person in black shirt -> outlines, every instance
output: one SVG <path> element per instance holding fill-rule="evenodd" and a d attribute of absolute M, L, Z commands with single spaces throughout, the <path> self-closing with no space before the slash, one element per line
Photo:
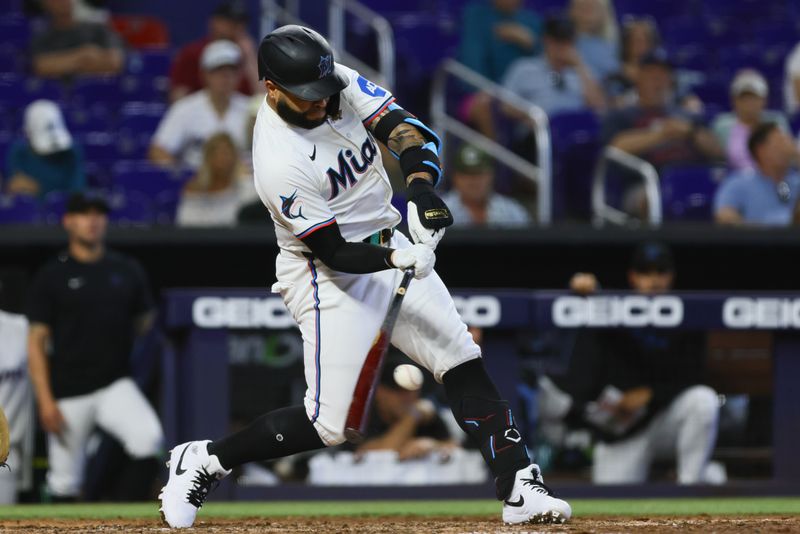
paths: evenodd
<path fill-rule="evenodd" d="M 118 439 L 129 456 L 142 464 L 140 471 L 155 465 L 155 457 L 161 453 L 163 438 L 162 427 L 154 410 L 130 377 L 130 358 L 135 337 L 148 331 L 154 320 L 154 306 L 142 268 L 132 259 L 105 249 L 104 239 L 108 221 L 108 205 L 100 198 L 76 194 L 69 199 L 63 221 L 68 237 L 68 249 L 43 267 L 36 277 L 30 291 L 26 314 L 30 323 L 28 342 L 29 366 L 41 423 L 48 436 L 49 470 L 47 476 L 48 488 L 55 499 L 70 500 L 79 496 L 86 458 L 85 450 L 87 439 L 96 425 Z"/>
<path fill-rule="evenodd" d="M 549 377 L 539 384 L 551 407 L 559 406 L 569 427 L 590 428 L 599 440 L 594 450 L 592 477 L 597 484 L 640 483 L 646 481 L 652 461 L 661 458 L 675 458 L 677 462 L 677 477 L 680 484 L 712 482 L 711 471 L 719 472 L 717 466 L 709 470 L 709 460 L 716 441 L 719 404 L 717 393 L 704 383 L 704 336 L 702 332 L 649 328 L 580 332 L 566 375 Z M 674 278 L 674 263 L 670 250 L 660 243 L 644 243 L 636 249 L 628 276 L 632 289 L 641 295 L 655 295 L 670 292 Z M 599 286 L 594 274 L 578 273 L 570 281 L 571 290 L 581 294 L 593 294 Z"/>

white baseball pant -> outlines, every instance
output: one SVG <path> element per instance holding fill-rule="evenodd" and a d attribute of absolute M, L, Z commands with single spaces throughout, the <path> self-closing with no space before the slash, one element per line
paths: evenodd
<path fill-rule="evenodd" d="M 161 453 L 164 438 L 162 428 L 155 411 L 131 378 L 125 377 L 89 394 L 59 399 L 57 403 L 65 421 L 65 429 L 58 435 L 48 434 L 49 470 L 47 474 L 48 488 L 53 495 L 61 497 L 71 497 L 79 494 L 83 478 L 86 461 L 86 444 L 95 425 L 104 430 L 120 441 L 128 455 L 135 459 L 142 459 L 156 456 Z"/>
<path fill-rule="evenodd" d="M 313 261 L 294 253 L 282 251 L 276 262 L 277 281 L 272 290 L 280 293 L 300 328 L 304 344 L 304 360 L 307 389 L 304 402 L 308 416 L 326 445 L 335 445 L 344 441 L 343 430 L 352 395 L 365 358 L 378 332 L 403 273 L 395 268 L 369 274 L 350 274 L 333 271 L 317 260 Z M 461 319 L 445 285 L 435 272 L 426 278 L 412 281 L 404 298 L 390 342 L 417 363 L 431 372 L 438 382 L 449 369 L 482 355 L 479 350 Z M 410 242 L 401 232 L 395 232 L 390 244 L 395 249 L 411 246 Z"/>
<path fill-rule="evenodd" d="M 718 426 L 719 401 L 716 392 L 708 386 L 699 385 L 688 388 L 675 398 L 669 406 L 656 415 L 644 429 L 628 439 L 611 443 L 598 443 L 594 450 L 592 477 L 595 484 L 632 484 L 645 482 L 653 459 L 676 459 L 678 482 L 682 484 L 694 484 L 702 482 L 716 441 Z"/>

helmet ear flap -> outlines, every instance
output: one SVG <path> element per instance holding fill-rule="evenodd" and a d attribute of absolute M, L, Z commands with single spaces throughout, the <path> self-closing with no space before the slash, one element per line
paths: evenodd
<path fill-rule="evenodd" d="M 333 120 L 337 120 L 341 119 L 341 111 L 340 107 L 341 93 L 337 92 L 329 98 L 328 103 L 326 107 L 326 111 L 329 117 Z"/>

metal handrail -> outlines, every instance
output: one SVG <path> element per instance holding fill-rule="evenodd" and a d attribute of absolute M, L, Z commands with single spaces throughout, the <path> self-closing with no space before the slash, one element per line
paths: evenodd
<path fill-rule="evenodd" d="M 537 209 L 537 218 L 540 225 L 549 225 L 552 217 L 552 183 L 551 142 L 548 115 L 539 107 L 525 100 L 453 59 L 447 59 L 440 66 L 433 79 L 431 103 L 431 115 L 433 128 L 442 135 L 448 132 L 461 139 L 477 146 L 512 169 L 535 182 L 538 188 Z M 446 108 L 446 84 L 448 75 L 474 86 L 501 102 L 517 109 L 527 115 L 534 129 L 536 149 L 538 156 L 538 166 L 532 164 L 493 140 L 470 128 L 457 119 L 448 115 Z"/>
<path fill-rule="evenodd" d="M 606 221 L 623 226 L 633 220 L 628 214 L 607 204 L 605 192 L 607 161 L 612 161 L 634 172 L 642 178 L 648 210 L 648 223 L 653 226 L 659 226 L 662 221 L 661 199 L 658 174 L 654 166 L 648 162 L 616 147 L 608 146 L 603 150 L 595 168 L 592 187 L 592 204 L 595 225 L 602 226 Z"/>
<path fill-rule="evenodd" d="M 340 50 L 344 51 L 345 47 L 345 13 L 349 12 L 371 27 L 375 33 L 377 42 L 379 67 L 378 71 L 382 76 L 384 84 L 393 89 L 395 80 L 395 49 L 393 29 L 387 19 L 355 0 L 329 0 L 329 35 L 331 36 L 332 44 Z"/>
<path fill-rule="evenodd" d="M 354 0 L 328 0 L 328 19 L 327 38 L 341 61 L 356 69 L 377 83 L 392 89 L 395 81 L 395 56 L 394 33 L 388 20 Z M 345 47 L 345 12 L 351 13 L 373 29 L 376 35 L 379 58 L 379 69 L 373 68 L 347 51 Z M 284 7 L 276 0 L 261 0 L 262 10 L 261 31 L 264 36 L 280 24 L 290 24 L 309 25 L 299 18 L 299 8 L 300 0 L 286 0 Z"/>

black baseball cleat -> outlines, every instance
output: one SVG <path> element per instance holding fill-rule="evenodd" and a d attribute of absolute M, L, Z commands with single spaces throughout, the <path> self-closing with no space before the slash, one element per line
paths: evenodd
<path fill-rule="evenodd" d="M 503 511 L 503 521 L 507 524 L 532 523 L 563 523 L 571 517 L 571 507 L 567 502 L 554 497 L 553 493 L 543 482 L 539 468 L 535 463 L 528 467 L 517 471 L 514 485 L 510 494 L 504 502 Z"/>
<path fill-rule="evenodd" d="M 164 522 L 173 528 L 187 528 L 192 526 L 198 511 L 205 501 L 209 493 L 221 479 L 228 475 L 231 471 L 223 469 L 215 455 L 209 455 L 207 451 L 207 445 L 210 441 L 200 441 L 188 442 L 177 446 L 170 451 L 170 460 L 166 463 L 169 470 L 169 478 L 166 486 L 162 488 L 159 498 L 161 502 L 160 513 Z"/>

